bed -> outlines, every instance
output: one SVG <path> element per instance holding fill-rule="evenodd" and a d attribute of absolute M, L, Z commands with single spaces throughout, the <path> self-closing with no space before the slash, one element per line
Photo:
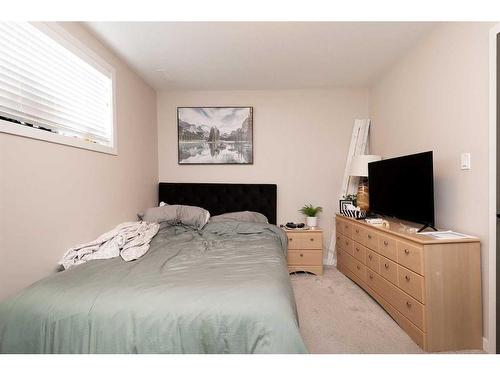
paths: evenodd
<path fill-rule="evenodd" d="M 125 262 L 119 258 L 104 260 L 94 260 L 68 270 L 54 274 L 34 284 L 15 296 L 0 304 L 0 353 L 307 353 L 299 331 L 295 303 L 286 265 L 286 242 L 283 232 L 273 224 L 233 221 L 209 222 L 200 232 L 181 226 L 164 225 L 152 240 L 150 249 L 144 256 L 133 262 Z M 265 214 L 272 222 L 276 223 L 276 185 L 248 184 L 173 184 L 161 183 L 159 187 L 159 200 L 174 204 L 197 204 L 208 209 L 212 214 L 243 210 L 252 210 Z"/>

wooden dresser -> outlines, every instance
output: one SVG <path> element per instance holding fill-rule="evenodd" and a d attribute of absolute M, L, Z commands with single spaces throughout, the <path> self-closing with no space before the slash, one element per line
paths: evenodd
<path fill-rule="evenodd" d="M 365 222 L 337 215 L 336 220 L 336 236 L 337 268 L 371 295 L 392 317 L 413 340 L 426 351 L 449 351 L 469 349 L 482 349 L 482 323 L 480 245 L 479 239 L 475 238 L 448 240 L 436 240 L 420 234 L 412 234 L 405 231 L 399 221 L 390 221 L 390 228 L 369 225 Z"/>
<path fill-rule="evenodd" d="M 288 256 L 287 254 L 289 272 L 306 271 L 318 275 L 323 275 L 323 233 L 321 229 L 315 230 L 286 230 L 288 241 Z"/>

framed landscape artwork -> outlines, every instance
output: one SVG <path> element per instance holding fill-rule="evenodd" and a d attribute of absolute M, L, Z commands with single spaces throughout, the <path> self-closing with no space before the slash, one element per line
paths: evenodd
<path fill-rule="evenodd" d="M 182 165 L 187 164 L 253 164 L 253 107 L 177 107 L 178 140 L 178 163 Z"/>

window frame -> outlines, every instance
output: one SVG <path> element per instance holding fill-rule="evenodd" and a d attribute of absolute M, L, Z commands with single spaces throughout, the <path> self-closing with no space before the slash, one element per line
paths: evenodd
<path fill-rule="evenodd" d="M 94 143 L 81 139 L 60 134 L 45 131 L 5 120 L 0 119 L 0 133 L 5 133 L 49 142 L 114 155 L 118 155 L 118 143 L 116 113 L 116 71 L 114 67 L 72 35 L 62 26 L 56 23 L 40 22 L 28 22 L 32 25 L 84 61 L 111 79 L 112 90 L 111 107 L 110 115 L 111 117 L 111 144 L 109 145 Z"/>

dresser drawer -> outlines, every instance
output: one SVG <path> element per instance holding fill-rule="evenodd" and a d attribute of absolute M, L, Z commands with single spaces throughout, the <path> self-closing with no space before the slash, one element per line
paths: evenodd
<path fill-rule="evenodd" d="M 353 245 L 353 256 L 358 260 L 364 263 L 365 261 L 367 248 L 358 243 L 354 241 L 352 241 Z"/>
<path fill-rule="evenodd" d="M 338 231 L 335 235 L 335 247 L 338 249 L 344 249 L 344 245 L 342 241 L 342 237 L 343 237 Z"/>
<path fill-rule="evenodd" d="M 376 252 L 366 248 L 366 252 L 365 263 L 367 267 L 377 272 L 380 272 L 380 258 L 381 258 Z"/>
<path fill-rule="evenodd" d="M 336 217 L 335 221 L 336 233 L 339 234 L 343 234 L 343 227 L 342 229 L 343 220 L 342 220 L 337 217 Z"/>
<path fill-rule="evenodd" d="M 361 262 L 355 259 L 352 261 L 353 267 L 352 271 L 358 278 L 364 282 L 366 282 L 366 266 Z"/>
<path fill-rule="evenodd" d="M 397 261 L 397 240 L 391 237 L 384 235 L 379 235 L 378 240 L 378 252 L 382 255 L 386 257 L 395 261 Z"/>
<path fill-rule="evenodd" d="M 366 283 L 392 305 L 401 313 L 420 329 L 424 331 L 424 305 L 405 293 L 389 282 L 381 277 L 371 270 L 369 268 L 366 273 Z"/>
<path fill-rule="evenodd" d="M 376 250 L 378 249 L 378 235 L 376 231 L 369 229 L 364 229 L 363 234 L 363 239 L 361 242 L 363 245 L 371 249 Z"/>
<path fill-rule="evenodd" d="M 288 250 L 288 265 L 322 265 L 323 261 L 323 254 L 322 250 Z"/>
<path fill-rule="evenodd" d="M 389 281 L 396 285 L 398 284 L 398 264 L 386 258 L 382 257 L 380 259 L 380 275 L 382 276 Z"/>
<path fill-rule="evenodd" d="M 353 224 L 352 227 L 352 239 L 359 243 L 363 244 L 364 238 L 364 229 L 359 225 Z"/>
<path fill-rule="evenodd" d="M 351 255 L 353 255 L 353 241 L 350 239 L 342 235 L 340 235 L 340 241 L 337 242 L 337 244 L 342 250 Z"/>
<path fill-rule="evenodd" d="M 423 248 L 417 245 L 411 244 L 407 242 L 401 241 L 397 241 L 397 249 L 398 263 L 410 269 L 419 274 L 423 275 Z"/>
<path fill-rule="evenodd" d="M 346 220 L 344 220 L 341 225 L 342 225 L 343 235 L 347 237 L 352 238 L 352 234 L 353 224 Z"/>
<path fill-rule="evenodd" d="M 337 256 L 337 268 L 339 268 L 339 265 L 345 265 L 346 259 L 345 261 L 346 256 L 344 251 L 337 247 L 337 252 L 336 250 Z"/>
<path fill-rule="evenodd" d="M 398 286 L 404 291 L 419 301 L 424 303 L 424 278 L 421 276 L 403 267 L 398 266 Z"/>
<path fill-rule="evenodd" d="M 288 249 L 322 249 L 322 233 L 317 232 L 313 232 L 309 233 L 305 232 L 306 233 L 287 233 L 288 239 Z"/>

